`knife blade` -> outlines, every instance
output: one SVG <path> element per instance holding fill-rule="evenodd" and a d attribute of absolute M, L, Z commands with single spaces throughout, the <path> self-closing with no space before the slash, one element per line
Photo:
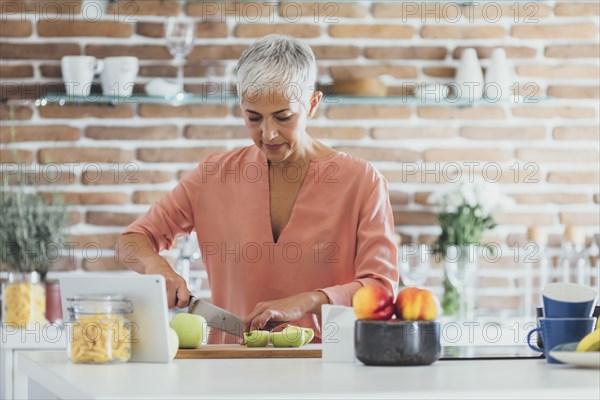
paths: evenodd
<path fill-rule="evenodd" d="M 239 317 L 231 313 L 204 300 L 191 296 L 187 312 L 193 314 L 199 315 L 205 318 L 208 326 L 239 337 L 242 337 L 244 325 L 243 320 Z"/>

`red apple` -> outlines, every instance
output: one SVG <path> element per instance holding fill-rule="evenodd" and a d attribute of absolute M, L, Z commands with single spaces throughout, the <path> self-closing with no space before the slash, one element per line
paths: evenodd
<path fill-rule="evenodd" d="M 395 305 L 395 311 L 398 319 L 407 320 L 435 320 L 440 312 L 440 305 L 438 299 L 431 291 L 414 287 L 407 287 L 399 292 Z"/>
<path fill-rule="evenodd" d="M 393 295 L 384 287 L 377 285 L 366 285 L 358 290 L 353 297 L 352 302 L 355 314 L 359 320 L 387 320 L 391 318 L 394 312 Z"/>

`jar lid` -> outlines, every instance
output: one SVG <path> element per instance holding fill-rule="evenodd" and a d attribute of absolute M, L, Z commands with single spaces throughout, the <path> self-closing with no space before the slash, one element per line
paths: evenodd
<path fill-rule="evenodd" d="M 119 294 L 89 294 L 81 295 L 81 294 L 66 299 L 69 305 L 67 308 L 72 317 L 76 314 L 92 315 L 101 314 L 129 314 L 133 312 L 133 306 L 131 300 Z"/>
<path fill-rule="evenodd" d="M 9 272 L 8 279 L 9 283 L 24 282 L 22 281 L 28 282 L 34 284 L 40 282 L 41 278 L 39 273 L 35 271 L 23 272 L 16 271 L 14 272 Z"/>

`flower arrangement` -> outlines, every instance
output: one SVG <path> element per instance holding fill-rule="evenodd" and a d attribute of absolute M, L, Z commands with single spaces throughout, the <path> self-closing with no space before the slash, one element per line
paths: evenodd
<path fill-rule="evenodd" d="M 493 252 L 493 248 L 482 242 L 483 236 L 486 231 L 494 228 L 496 224 L 492 214 L 495 210 L 503 208 L 512 203 L 512 199 L 502 195 L 497 184 L 480 181 L 476 182 L 463 182 L 445 191 L 436 192 L 429 196 L 428 203 L 436 207 L 439 222 L 442 232 L 433 244 L 433 253 L 445 256 L 449 246 L 464 246 L 473 245 L 486 247 Z M 444 294 L 442 304 L 445 313 L 451 315 L 458 311 L 459 295 L 456 289 L 451 283 L 446 275 L 444 281 Z"/>

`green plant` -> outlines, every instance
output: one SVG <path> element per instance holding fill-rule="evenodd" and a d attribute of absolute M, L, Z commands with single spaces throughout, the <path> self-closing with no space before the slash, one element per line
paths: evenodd
<path fill-rule="evenodd" d="M 29 272 L 36 271 L 44 278 L 49 268 L 59 257 L 63 246 L 65 234 L 64 230 L 68 222 L 68 212 L 61 198 L 55 194 L 49 202 L 40 194 L 26 191 L 22 184 L 12 188 L 5 183 L 0 194 L 0 207 L 2 211 L 2 218 L 0 218 L 0 261 L 9 265 L 19 272 Z"/>
<path fill-rule="evenodd" d="M 498 185 L 480 182 L 478 183 L 464 183 L 448 191 L 434 193 L 429 197 L 428 202 L 437 206 L 437 216 L 442 231 L 432 246 L 434 254 L 444 256 L 449 246 L 457 246 L 476 245 L 485 247 L 492 255 L 495 249 L 482 241 L 484 232 L 495 227 L 496 223 L 492 215 L 493 211 L 511 202 L 509 198 L 500 195 Z M 445 314 L 452 315 L 458 311 L 459 293 L 445 274 L 444 285 L 444 294 L 442 300 L 442 305 Z"/>
<path fill-rule="evenodd" d="M 38 272 L 43 280 L 49 268 L 59 257 L 64 244 L 65 230 L 68 224 L 68 211 L 61 196 L 54 193 L 49 201 L 42 195 L 26 188 L 26 184 L 35 183 L 35 179 L 30 179 L 27 174 L 18 171 L 15 182 L 9 182 L 7 174 L 2 174 L 2 185 L 0 191 L 0 262 L 8 265 L 18 272 Z M 9 127 L 10 137 L 7 142 L 17 142 L 15 125 L 11 123 Z M 15 108 L 13 104 L 9 104 L 9 122 L 15 121 Z M 12 148 L 14 162 L 17 166 L 25 164 L 19 159 L 18 152 Z"/>
<path fill-rule="evenodd" d="M 448 211 L 440 211 L 438 214 L 438 221 L 443 231 L 434 243 L 433 248 L 434 253 L 439 254 L 444 254 L 449 246 L 459 246 L 473 244 L 487 246 L 487 244 L 481 243 L 482 237 L 486 230 L 495 228 L 496 224 L 493 218 L 490 214 L 483 214 L 480 205 L 471 205 L 464 203 L 458 206 L 456 210 Z M 488 247 L 492 252 L 493 248 Z"/>

